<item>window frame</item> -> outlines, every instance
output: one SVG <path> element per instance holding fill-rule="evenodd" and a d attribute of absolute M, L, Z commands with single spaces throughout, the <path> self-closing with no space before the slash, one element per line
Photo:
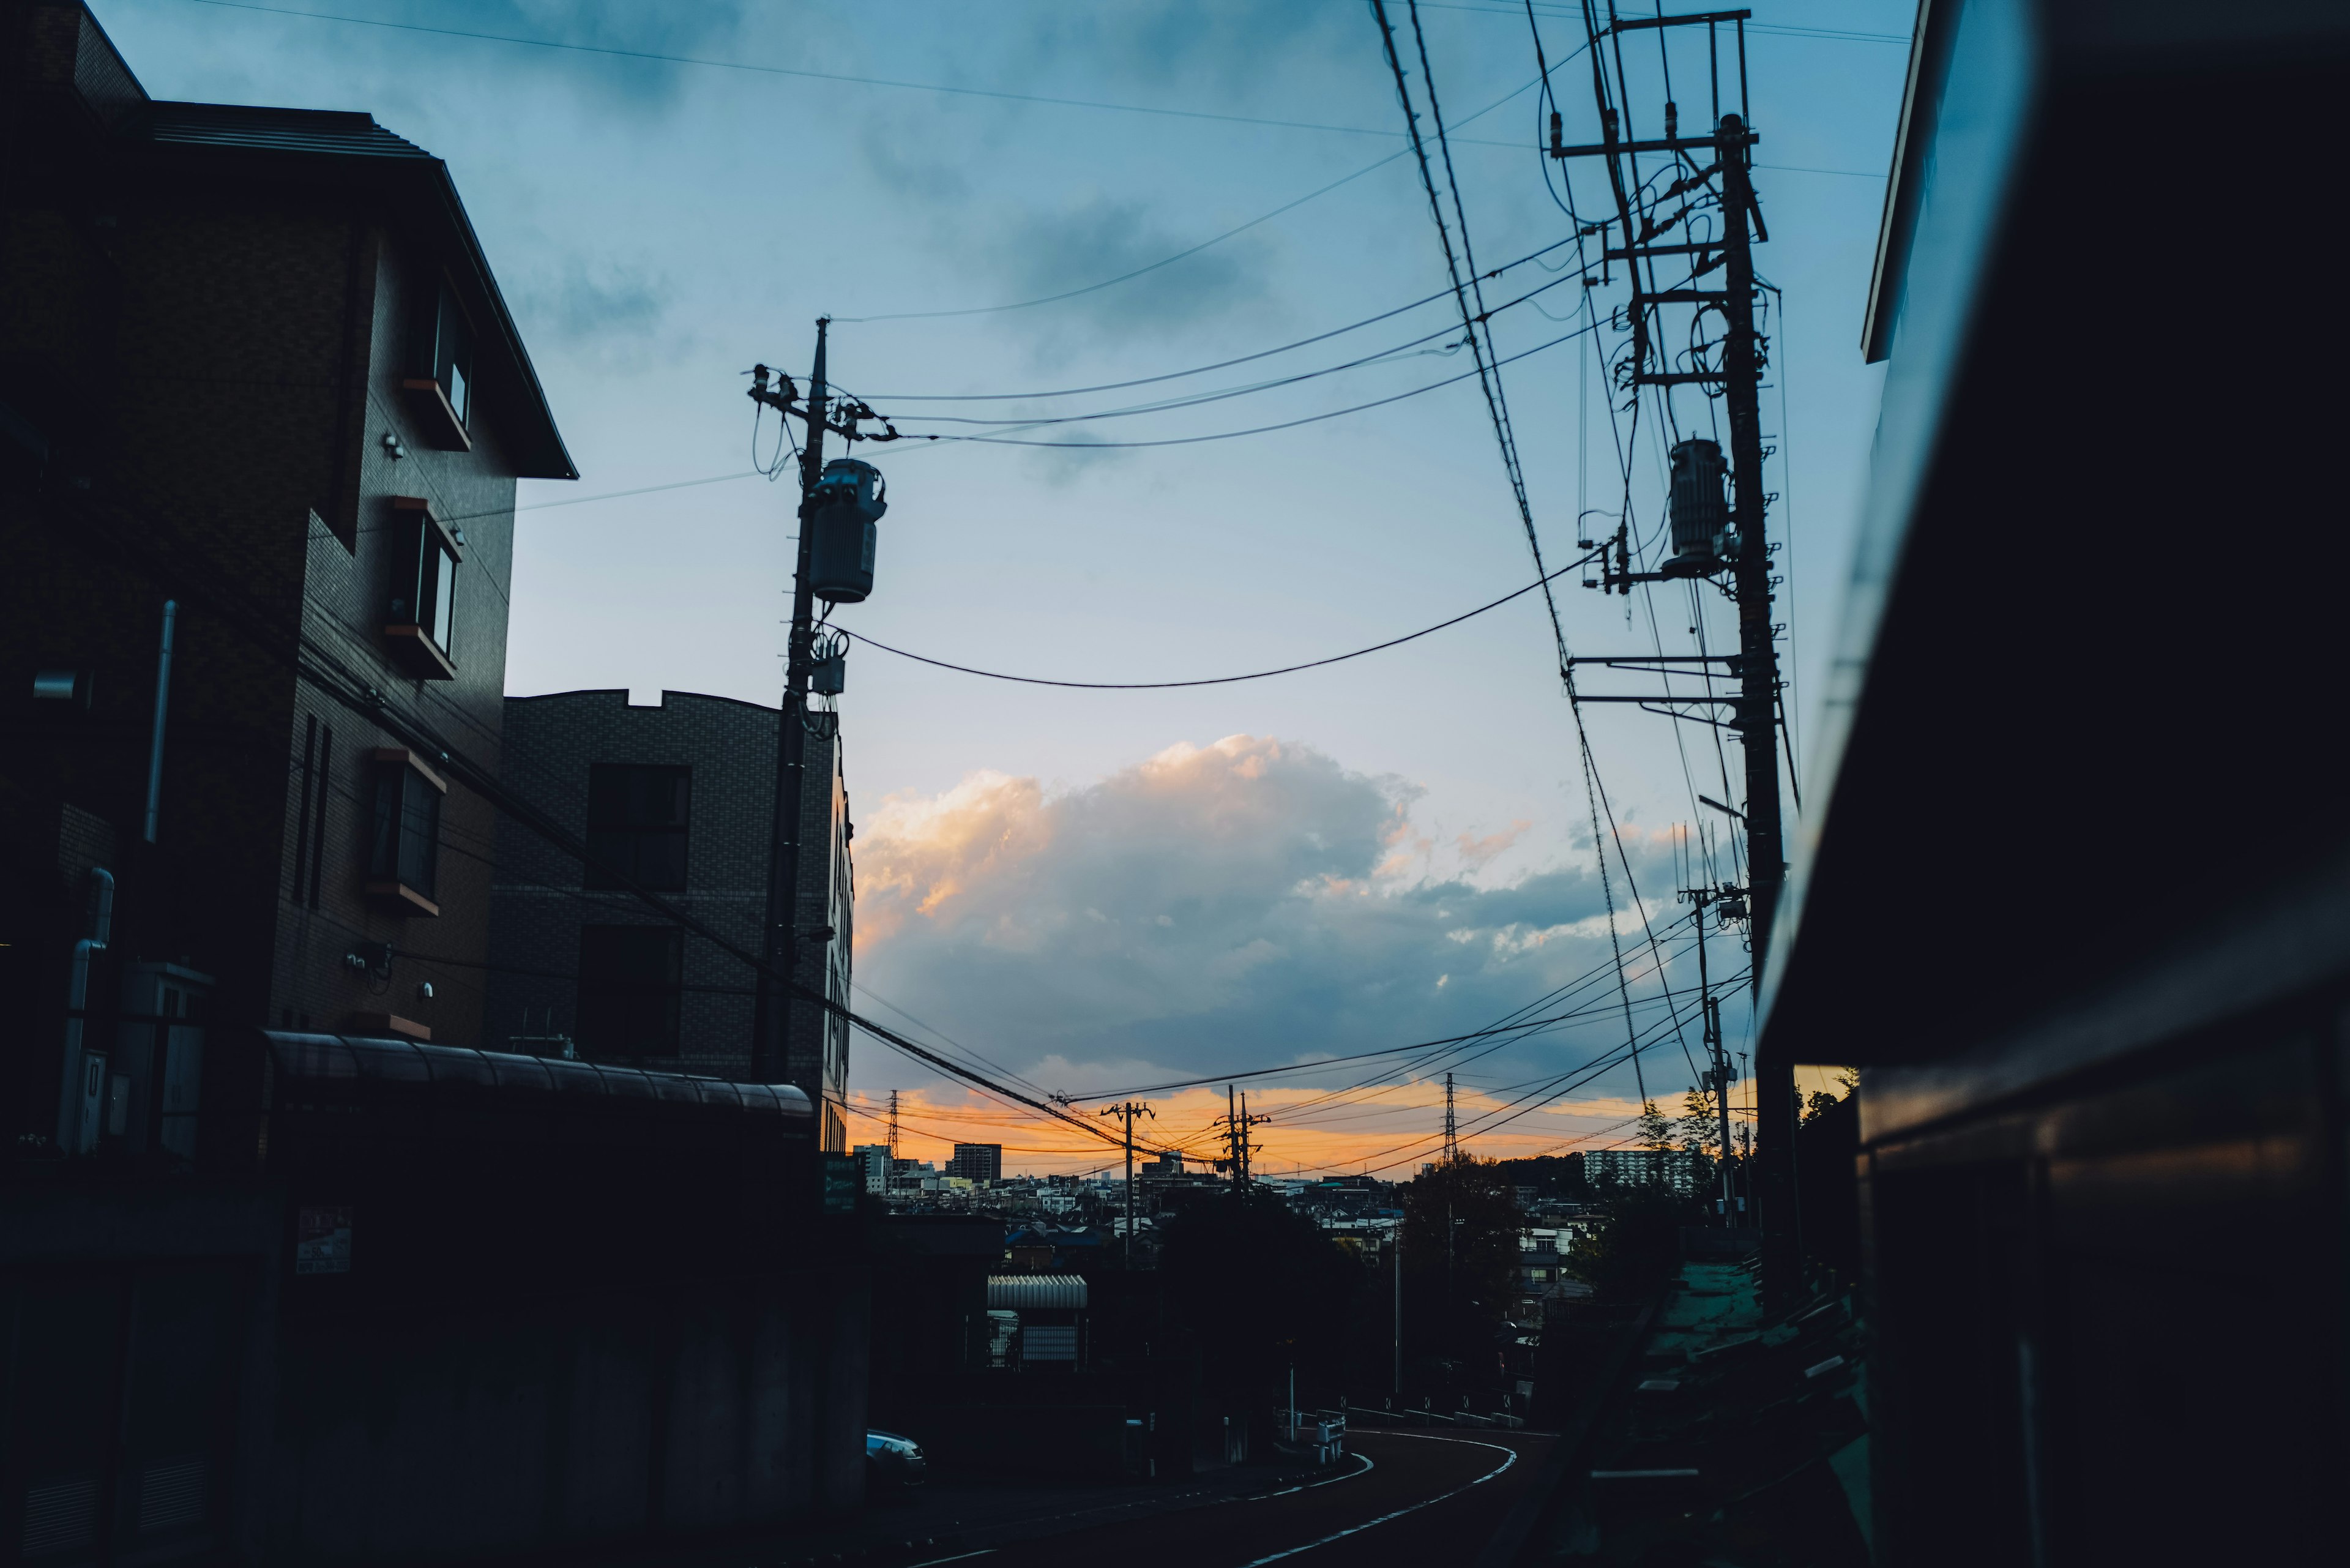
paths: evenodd
<path fill-rule="evenodd" d="M 429 918 L 438 917 L 438 858 L 447 783 L 410 749 L 380 746 L 369 752 L 371 779 L 363 854 L 364 888 L 370 900 L 391 913 Z M 398 799 L 391 802 L 387 793 L 397 787 Z"/>
<path fill-rule="evenodd" d="M 474 374 L 475 345 L 472 326 L 452 286 L 444 279 L 441 285 L 436 306 L 431 370 L 459 428 L 471 433 L 471 405 L 476 383 Z"/>
<path fill-rule="evenodd" d="M 652 891 L 684 892 L 690 888 L 692 815 L 692 768 L 691 763 L 595 762 L 588 764 L 587 840 L 592 859 L 582 867 L 582 888 L 592 890 L 625 890 L 630 882 Z M 640 784 L 652 774 L 666 775 L 677 785 L 674 822 L 638 821 L 636 808 L 650 797 Z M 649 866 L 645 851 L 651 841 L 674 839 L 674 852 L 663 854 L 663 865 Z M 624 774 L 629 776 L 617 814 L 612 810 L 614 787 L 604 782 Z M 598 862 L 611 864 L 617 875 L 606 873 Z"/>
<path fill-rule="evenodd" d="M 682 1048 L 683 928 L 647 922 L 584 923 L 579 929 L 578 967 L 572 1033 L 582 1059 L 617 1064 L 675 1060 Z M 653 966 L 664 971 L 658 981 L 630 971 L 637 967 L 622 950 L 632 940 L 649 951 L 657 945 L 664 950 Z M 616 1015 L 620 1019 L 616 1041 L 608 1028 Z M 638 1026 L 650 1018 L 654 1022 L 650 1033 Z"/>
<path fill-rule="evenodd" d="M 429 499 L 411 496 L 391 496 L 394 543 L 383 632 L 397 659 L 411 675 L 427 680 L 455 679 L 454 639 L 458 574 L 464 559 L 463 544 Z"/>
<path fill-rule="evenodd" d="M 473 414 L 479 391 L 477 334 L 452 283 L 443 275 L 438 279 L 430 316 L 416 324 L 411 362 L 419 373 L 403 377 L 400 385 L 418 430 L 426 443 L 445 450 L 472 451 Z"/>

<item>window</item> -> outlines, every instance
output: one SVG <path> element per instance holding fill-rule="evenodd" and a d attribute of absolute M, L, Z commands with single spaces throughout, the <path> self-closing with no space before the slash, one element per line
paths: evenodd
<path fill-rule="evenodd" d="M 677 928 L 644 925 L 591 925 L 581 927 L 576 1026 L 576 1041 L 582 1054 L 594 1061 L 676 1056 L 679 1049 L 683 932 Z"/>
<path fill-rule="evenodd" d="M 446 450 L 471 451 L 471 399 L 475 387 L 473 338 L 469 321 L 453 290 L 443 281 L 434 296 L 431 314 L 417 323 L 411 372 L 400 383 L 416 434 L 428 444 Z"/>
<path fill-rule="evenodd" d="M 385 633 L 396 655 L 411 674 L 429 680 L 454 678 L 453 648 L 454 592 L 461 553 L 458 540 L 428 501 L 413 497 L 393 497 L 394 541 Z"/>
<path fill-rule="evenodd" d="M 470 429 L 470 397 L 473 380 L 473 342 L 469 326 L 452 290 L 444 284 L 441 290 L 435 326 L 432 364 L 434 375 L 459 425 Z"/>
<path fill-rule="evenodd" d="M 437 854 L 442 800 L 447 786 L 411 753 L 400 748 L 379 748 L 372 753 L 373 785 L 367 856 L 367 891 L 371 898 L 403 913 L 437 916 Z"/>
<path fill-rule="evenodd" d="M 598 864 L 588 867 L 587 888 L 615 888 L 624 884 L 600 867 L 608 866 L 639 886 L 656 890 L 679 890 L 686 888 L 691 768 L 681 766 L 595 763 L 589 769 L 588 846 Z"/>

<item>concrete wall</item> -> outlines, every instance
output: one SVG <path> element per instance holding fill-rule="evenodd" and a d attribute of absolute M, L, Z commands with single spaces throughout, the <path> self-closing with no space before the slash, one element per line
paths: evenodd
<path fill-rule="evenodd" d="M 848 1271 L 813 1271 L 726 1282 L 691 1282 L 543 1301 L 525 1315 L 485 1314 L 479 1302 L 294 1330 L 284 1344 L 266 1559 L 285 1563 L 387 1563 L 719 1534 L 853 1509 L 861 1501 L 863 1395 L 864 1290 Z"/>

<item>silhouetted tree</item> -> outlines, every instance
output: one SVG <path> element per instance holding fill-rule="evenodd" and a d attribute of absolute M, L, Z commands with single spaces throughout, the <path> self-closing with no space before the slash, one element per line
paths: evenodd
<path fill-rule="evenodd" d="M 1605 1214 L 1604 1221 L 1572 1250 L 1565 1266 L 1607 1301 L 1625 1302 L 1647 1299 L 1674 1274 L 1679 1265 L 1679 1227 L 1705 1222 L 1709 1217 L 1703 1200 L 1680 1191 L 1670 1181 L 1660 1178 L 1645 1181 L 1594 1184 Z"/>
<path fill-rule="evenodd" d="M 1644 1100 L 1642 1110 L 1638 1119 L 1637 1145 L 1641 1148 L 1664 1153 L 1673 1148 L 1670 1123 L 1652 1099 Z"/>
<path fill-rule="evenodd" d="M 1365 1271 L 1313 1222 L 1263 1189 L 1243 1189 L 1221 1198 L 1191 1206 L 1167 1225 L 1160 1248 L 1159 1274 L 1168 1304 L 1196 1337 L 1211 1386 L 1270 1396 L 1293 1365 L 1302 1383 L 1343 1386 L 1346 1327 L 1366 1285 Z"/>
<path fill-rule="evenodd" d="M 1814 1090 L 1795 1135 L 1799 1207 L 1804 1250 L 1814 1261 L 1831 1267 L 1847 1284 L 1858 1279 L 1860 1251 L 1857 1197 L 1858 1101 L 1856 1076 L 1846 1075 L 1843 1096 Z"/>
<path fill-rule="evenodd" d="M 1488 1387 L 1499 1375 L 1495 1346 L 1517 1283 L 1523 1218 L 1517 1207 L 1513 1186 L 1497 1162 L 1464 1158 L 1438 1164 L 1402 1189 L 1407 1340 L 1415 1360 L 1449 1362 L 1457 1370 L 1451 1381 Z"/>

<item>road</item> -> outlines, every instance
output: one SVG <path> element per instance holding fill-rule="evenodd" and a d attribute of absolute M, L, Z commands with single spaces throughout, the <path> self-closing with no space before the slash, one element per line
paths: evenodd
<path fill-rule="evenodd" d="M 1284 1568 L 1321 1568 L 1333 1564 L 1442 1562 L 1463 1565 L 1484 1544 L 1538 1467 L 1549 1437 L 1482 1429 L 1473 1436 L 1357 1430 L 1347 1435 L 1350 1452 L 1334 1477 L 1271 1495 L 1205 1506 L 931 1560 L 978 1568 L 1249 1568 L 1278 1563 Z"/>

